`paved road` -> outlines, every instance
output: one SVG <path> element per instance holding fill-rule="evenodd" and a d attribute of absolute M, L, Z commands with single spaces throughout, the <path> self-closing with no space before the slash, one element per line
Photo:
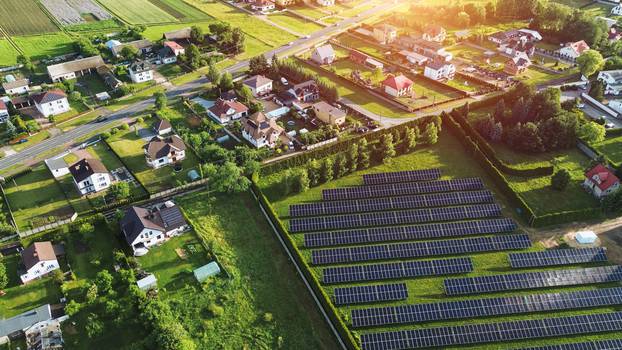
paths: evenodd
<path fill-rule="evenodd" d="M 110 114 L 108 120 L 98 123 L 93 122 L 79 126 L 69 131 L 50 138 L 16 153 L 0 159 L 0 171 L 35 158 L 42 153 L 73 142 L 106 126 L 111 127 L 114 122 L 142 113 L 154 104 L 155 99 L 151 98 L 131 105 L 117 112 Z M 322 29 L 302 38 L 296 40 L 286 45 L 265 53 L 266 57 L 269 59 L 276 54 L 280 57 L 284 57 L 288 53 L 300 52 L 331 36 L 335 35 L 364 20 L 369 17 L 396 7 L 398 3 L 391 1 L 366 11 L 355 17 L 346 19 L 336 24 Z M 204 77 L 183 85 L 170 88 L 166 93 L 170 99 L 198 90 L 209 81 Z M 229 72 L 236 72 L 247 68 L 249 61 L 245 59 L 225 69 Z"/>

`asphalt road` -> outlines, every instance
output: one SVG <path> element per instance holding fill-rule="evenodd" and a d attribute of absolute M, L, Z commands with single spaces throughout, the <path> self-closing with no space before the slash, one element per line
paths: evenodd
<path fill-rule="evenodd" d="M 91 122 L 50 138 L 7 157 L 0 159 L 0 171 L 36 158 L 40 154 L 49 150 L 54 149 L 73 142 L 107 126 L 111 127 L 114 122 L 139 114 L 154 104 L 155 99 L 151 98 L 131 105 L 121 110 L 108 115 L 108 120 L 99 123 Z M 388 10 L 396 6 L 397 2 L 390 1 L 366 11 L 355 17 L 348 18 L 334 25 L 326 27 L 307 36 L 265 53 L 266 57 L 269 59 L 276 54 L 280 57 L 284 57 L 286 53 L 299 52 L 311 47 L 318 42 L 346 30 L 353 25 L 381 12 Z M 198 90 L 207 83 L 207 79 L 203 77 L 189 83 L 171 88 L 166 93 L 170 99 Z M 236 72 L 247 68 L 249 61 L 245 59 L 225 69 L 229 72 Z"/>

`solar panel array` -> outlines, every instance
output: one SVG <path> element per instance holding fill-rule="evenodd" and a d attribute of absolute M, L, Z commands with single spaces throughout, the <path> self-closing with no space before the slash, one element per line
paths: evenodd
<path fill-rule="evenodd" d="M 363 174 L 363 183 L 366 185 L 371 185 L 389 183 L 423 181 L 429 181 L 438 179 L 441 175 L 440 169 L 426 169 L 422 170 L 403 171 L 395 172 L 376 173 L 368 174 Z"/>
<path fill-rule="evenodd" d="M 334 303 L 337 305 L 342 305 L 388 301 L 405 300 L 408 296 L 407 288 L 405 283 L 399 283 L 397 284 L 388 284 L 365 286 L 347 287 L 334 289 Z"/>
<path fill-rule="evenodd" d="M 401 225 L 417 223 L 464 220 L 491 217 L 496 217 L 501 215 L 501 207 L 496 204 L 480 204 L 466 206 L 417 209 L 399 211 L 366 213 L 335 216 L 296 218 L 290 220 L 290 232 L 298 232 L 328 230 L 361 227 L 393 225 Z"/>
<path fill-rule="evenodd" d="M 562 249 L 550 250 L 539 252 L 515 253 L 509 254 L 510 263 L 512 268 L 541 267 L 546 266 L 567 265 L 596 262 L 603 262 L 607 261 L 606 253 L 604 248 L 588 248 L 584 249 Z"/>
<path fill-rule="evenodd" d="M 494 298 L 407 305 L 392 306 L 377 308 L 358 309 L 351 312 L 352 326 L 357 327 L 363 327 L 380 326 L 404 323 L 413 323 L 503 315 L 596 307 L 622 304 L 622 287 L 614 288 L 561 293 L 540 294 Z"/>
<path fill-rule="evenodd" d="M 473 265 L 470 258 L 454 258 L 450 259 L 417 261 L 377 264 L 348 266 L 344 267 L 335 267 L 323 269 L 323 283 L 328 284 L 358 282 L 378 280 L 399 279 L 403 278 L 455 274 L 467 273 L 473 271 Z"/>
<path fill-rule="evenodd" d="M 484 185 L 480 178 L 463 178 L 459 179 L 433 181 L 388 184 L 378 185 L 349 187 L 323 190 L 322 195 L 323 200 L 343 200 L 382 197 L 398 196 L 439 192 L 479 190 L 484 189 Z"/>
<path fill-rule="evenodd" d="M 476 324 L 407 330 L 366 334 L 361 335 L 362 349 L 367 350 L 396 350 L 452 346 L 496 342 L 504 342 L 517 340 L 567 336 L 603 332 L 622 331 L 622 312 L 608 313 L 528 320 L 524 320 L 495 323 Z"/>
<path fill-rule="evenodd" d="M 410 226 L 393 226 L 315 233 L 308 233 L 304 234 L 304 243 L 305 247 L 323 247 L 343 245 L 348 245 L 394 241 L 418 240 L 440 238 L 510 232 L 514 231 L 517 227 L 516 223 L 511 219 L 507 218 L 496 218 L 470 221 L 458 222 L 435 223 Z"/>
<path fill-rule="evenodd" d="M 550 345 L 537 347 L 524 348 L 520 350 L 618 350 L 622 349 L 622 339 L 612 339 L 610 340 L 595 341 L 589 342 L 575 343 L 571 343 L 555 345 Z"/>
<path fill-rule="evenodd" d="M 380 211 L 421 208 L 451 206 L 485 203 L 492 203 L 494 200 L 493 194 L 487 190 L 480 190 L 478 191 L 452 192 L 405 196 L 401 197 L 390 197 L 344 201 L 329 201 L 299 204 L 290 205 L 289 210 L 290 216 L 295 217 L 329 215 L 344 214 L 348 213 Z"/>
<path fill-rule="evenodd" d="M 444 282 L 446 295 L 458 295 L 528 289 L 565 286 L 604 283 L 622 281 L 622 265 L 611 266 L 579 269 L 557 270 L 511 274 L 462 278 L 446 279 Z"/>
<path fill-rule="evenodd" d="M 311 254 L 312 260 L 312 264 L 318 265 L 327 264 L 350 263 L 363 261 L 414 258 L 442 255 L 452 255 L 481 252 L 529 248 L 531 245 L 528 235 L 522 234 L 512 235 L 488 237 L 482 237 L 437 241 L 416 242 L 385 245 L 377 245 L 354 247 L 335 248 L 319 250 L 313 250 Z"/>

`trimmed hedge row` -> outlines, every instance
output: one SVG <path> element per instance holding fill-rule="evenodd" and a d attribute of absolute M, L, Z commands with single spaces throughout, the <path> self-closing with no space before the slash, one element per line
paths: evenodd
<path fill-rule="evenodd" d="M 288 234 L 286 229 L 276 213 L 274 209 L 261 190 L 253 178 L 251 189 L 258 199 L 260 203 L 266 210 L 266 212 L 272 223 L 277 229 L 278 234 L 285 243 L 290 251 L 296 263 L 302 267 L 302 273 L 309 283 L 314 293 L 320 302 L 323 308 L 326 313 L 345 344 L 348 350 L 360 350 L 358 343 L 351 333 L 346 325 L 339 315 L 338 311 L 333 305 L 329 296 L 322 287 L 318 279 L 312 274 L 309 266 L 301 254 L 296 245 Z"/>

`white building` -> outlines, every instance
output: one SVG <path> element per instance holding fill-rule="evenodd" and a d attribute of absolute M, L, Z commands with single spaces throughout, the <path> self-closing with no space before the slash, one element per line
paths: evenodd
<path fill-rule="evenodd" d="M 186 147 L 182 139 L 178 135 L 173 135 L 165 138 L 162 138 L 157 136 L 153 138 L 144 146 L 144 150 L 147 164 L 151 167 L 156 169 L 165 166 L 174 164 L 184 160 Z"/>
<path fill-rule="evenodd" d="M 22 263 L 25 270 L 20 275 L 21 283 L 26 283 L 44 276 L 51 272 L 60 268 L 52 243 L 48 241 L 44 242 L 36 242 L 21 252 Z"/>
<path fill-rule="evenodd" d="M 31 97 L 38 111 L 46 118 L 50 116 L 58 115 L 69 111 L 71 108 L 66 95 L 62 90 L 57 89 L 53 89 L 45 92 L 40 93 Z"/>
<path fill-rule="evenodd" d="M 335 0 L 316 0 L 316 3 L 321 6 L 331 6 L 335 5 Z"/>
<path fill-rule="evenodd" d="M 264 113 L 258 112 L 250 116 L 242 119 L 242 136 L 254 146 L 258 148 L 266 147 L 273 148 L 277 145 L 277 142 L 284 131 L 276 122 L 274 119 L 266 117 Z"/>
<path fill-rule="evenodd" d="M 21 80 L 8 81 L 2 84 L 2 86 L 4 90 L 7 95 L 19 95 L 27 93 L 30 91 L 29 86 L 30 83 L 28 79 L 19 79 Z"/>
<path fill-rule="evenodd" d="M 582 53 L 590 49 L 590 48 L 585 41 L 581 40 L 576 42 L 571 43 L 567 43 L 564 47 L 558 50 L 559 54 L 566 57 L 574 59 L 578 58 Z"/>
<path fill-rule="evenodd" d="M 335 60 L 336 56 L 335 52 L 330 44 L 328 44 L 316 48 L 312 51 L 311 60 L 320 65 L 332 64 Z"/>
<path fill-rule="evenodd" d="M 252 77 L 243 81 L 244 85 L 250 88 L 251 91 L 255 97 L 261 96 L 267 94 L 271 92 L 273 87 L 273 81 L 270 79 L 262 75 L 256 75 Z"/>
<path fill-rule="evenodd" d="M 383 88 L 384 92 L 391 96 L 397 97 L 408 96 L 412 95 L 413 83 L 410 79 L 403 75 L 394 76 L 392 75 L 385 79 L 382 83 Z"/>
<path fill-rule="evenodd" d="M 452 80 L 455 74 L 456 70 L 454 65 L 445 61 L 439 60 L 434 60 L 427 63 L 424 70 L 424 76 L 438 81 L 447 79 L 448 80 Z"/>
<path fill-rule="evenodd" d="M 397 28 L 391 25 L 387 24 L 379 24 L 381 25 L 374 26 L 372 34 L 375 40 L 382 44 L 389 44 L 395 41 L 397 37 Z"/>
<path fill-rule="evenodd" d="M 587 172 L 585 174 L 585 179 L 583 185 L 584 188 L 592 193 L 596 198 L 600 199 L 614 192 L 620 188 L 620 181 L 610 169 L 600 164 L 598 164 Z"/>
<path fill-rule="evenodd" d="M 599 72 L 597 79 L 605 85 L 605 89 L 604 93 L 607 95 L 620 95 L 622 92 L 622 70 L 609 70 L 607 71 L 603 71 Z"/>
<path fill-rule="evenodd" d="M 83 195 L 107 189 L 111 185 L 112 181 L 110 174 L 101 161 L 94 159 L 89 159 L 85 158 L 68 167 L 75 184 L 79 192 Z"/>
<path fill-rule="evenodd" d="M 9 119 L 9 115 L 8 108 L 5 103 L 4 101 L 0 100 L 0 123 L 4 123 Z"/>
<path fill-rule="evenodd" d="M 274 2 L 267 0 L 256 0 L 251 4 L 251 9 L 254 11 L 262 12 L 266 12 L 274 10 L 276 6 Z"/>
<path fill-rule="evenodd" d="M 128 71 L 132 82 L 136 83 L 140 83 L 150 81 L 154 79 L 153 74 L 153 66 L 149 62 L 145 61 L 136 61 L 130 65 Z"/>
<path fill-rule="evenodd" d="M 617 16 L 622 16 L 622 5 L 617 5 L 611 9 L 611 14 Z"/>
<path fill-rule="evenodd" d="M 75 60 L 54 65 L 48 66 L 47 69 L 48 74 L 52 82 L 59 82 L 61 81 L 75 79 L 82 76 L 94 73 L 98 67 L 106 65 L 102 58 L 100 55 Z"/>
<path fill-rule="evenodd" d="M 424 29 L 424 31 L 422 37 L 424 40 L 442 43 L 446 38 L 447 34 L 446 30 L 442 26 L 435 24 L 428 24 Z"/>
<path fill-rule="evenodd" d="M 147 254 L 150 248 L 168 241 L 172 237 L 177 236 L 181 234 L 189 228 L 180 209 L 172 202 L 168 201 L 163 206 L 147 209 L 133 206 L 127 210 L 124 217 L 120 223 L 121 229 L 128 244 L 132 249 L 135 256 L 141 256 Z"/>
<path fill-rule="evenodd" d="M 46 159 L 45 162 L 46 165 L 52 174 L 55 178 L 59 178 L 64 176 L 70 173 L 69 171 L 69 167 L 63 158 L 64 153 L 60 155 L 53 158 Z"/>

